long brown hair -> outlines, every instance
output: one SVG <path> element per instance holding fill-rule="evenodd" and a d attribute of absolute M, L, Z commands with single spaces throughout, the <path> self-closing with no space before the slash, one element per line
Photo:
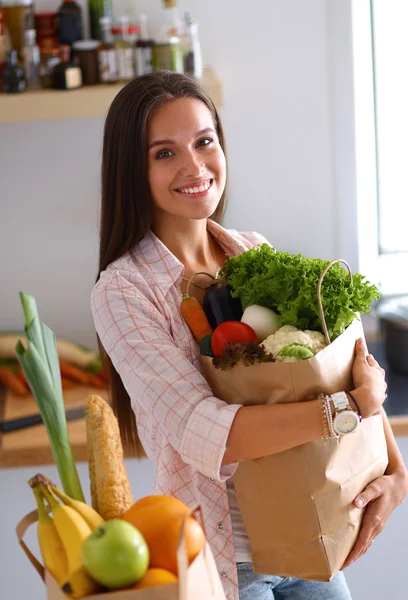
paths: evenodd
<path fill-rule="evenodd" d="M 147 157 L 149 121 L 153 114 L 168 101 L 181 98 L 191 98 L 201 100 L 207 107 L 211 113 L 220 145 L 225 153 L 225 141 L 219 115 L 210 97 L 199 83 L 186 76 L 168 71 L 159 71 L 137 77 L 125 86 L 114 99 L 107 115 L 104 130 L 102 162 L 101 191 L 100 243 L 98 279 L 101 273 L 114 261 L 131 249 L 143 239 L 152 223 L 152 199 L 148 183 L 148 162 Z M 113 409 L 118 419 L 123 444 L 126 450 L 143 457 L 144 453 L 137 431 L 136 423 L 129 397 L 118 374 L 98 339 L 99 345 L 104 361 L 109 388 L 109 394 Z M 211 218 L 218 222 L 222 220 L 226 206 L 225 190 L 216 210 Z"/>

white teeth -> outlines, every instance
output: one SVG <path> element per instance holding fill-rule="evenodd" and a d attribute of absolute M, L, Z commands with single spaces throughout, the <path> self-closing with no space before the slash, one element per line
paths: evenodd
<path fill-rule="evenodd" d="M 206 191 L 208 190 L 212 182 L 208 181 L 198 186 L 200 187 L 188 188 L 181 189 L 179 190 L 183 193 L 191 194 L 194 194 Z"/>

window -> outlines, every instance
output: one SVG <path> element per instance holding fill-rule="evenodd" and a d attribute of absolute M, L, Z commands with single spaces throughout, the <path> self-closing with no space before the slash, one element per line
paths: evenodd
<path fill-rule="evenodd" d="M 408 293 L 408 62 L 408 0 L 354 0 L 353 11 L 353 45 L 357 173 L 359 208 L 359 235 L 361 252 L 365 256 L 364 265 L 370 263 L 370 271 L 375 270 L 382 295 Z"/>

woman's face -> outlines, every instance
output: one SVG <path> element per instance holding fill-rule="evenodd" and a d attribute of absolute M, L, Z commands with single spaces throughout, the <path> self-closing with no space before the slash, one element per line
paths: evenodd
<path fill-rule="evenodd" d="M 166 214 L 195 220 L 207 218 L 213 214 L 221 198 L 226 182 L 226 158 L 217 138 L 211 113 L 203 102 L 197 99 L 186 98 L 169 101 L 155 113 L 150 120 L 148 132 L 148 179 L 155 207 L 155 219 Z"/>

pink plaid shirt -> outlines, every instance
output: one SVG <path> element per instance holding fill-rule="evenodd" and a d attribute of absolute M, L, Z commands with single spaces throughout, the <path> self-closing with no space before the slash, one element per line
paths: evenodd
<path fill-rule="evenodd" d="M 112 263 L 102 274 L 92 293 L 91 307 L 96 330 L 130 397 L 136 417 L 139 435 L 148 456 L 156 467 L 154 493 L 175 496 L 189 506 L 200 504 L 204 515 L 207 538 L 212 549 L 228 600 L 238 600 L 238 588 L 231 520 L 227 495 L 226 480 L 233 475 L 237 465 L 221 465 L 230 428 L 240 405 L 229 405 L 214 396 L 202 373 L 199 348 L 180 312 L 182 264 L 150 230 L 143 240 L 131 251 Z M 227 230 L 209 219 L 207 228 L 228 255 L 236 255 L 266 240 L 256 233 L 239 233 L 234 230 Z"/>

